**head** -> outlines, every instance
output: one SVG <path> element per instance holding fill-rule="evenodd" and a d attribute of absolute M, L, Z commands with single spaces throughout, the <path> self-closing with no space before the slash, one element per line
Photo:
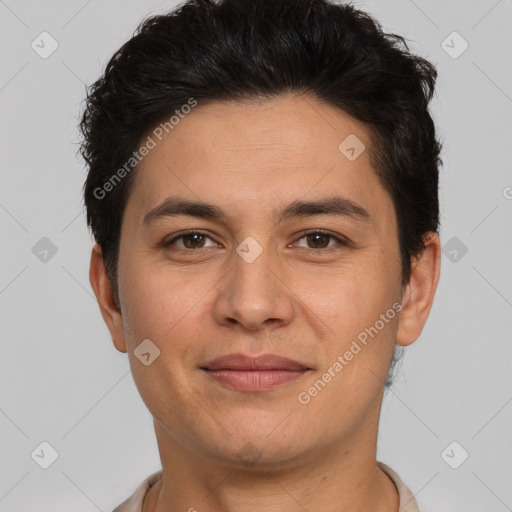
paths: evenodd
<path fill-rule="evenodd" d="M 438 196 L 439 144 L 428 108 L 434 90 L 436 71 L 429 62 L 410 53 L 402 37 L 384 33 L 376 20 L 349 5 L 336 5 L 323 0 L 224 0 L 191 0 L 170 14 L 153 16 L 142 23 L 134 36 L 115 53 L 99 80 L 90 88 L 81 124 L 83 135 L 82 153 L 89 168 L 84 190 L 87 219 L 96 241 L 91 260 L 91 282 L 116 348 L 129 354 L 134 379 L 149 410 L 164 428 L 183 443 L 221 459 L 250 441 L 271 457 L 290 457 L 343 436 L 355 435 L 362 421 L 374 425 L 397 350 L 416 341 L 428 316 L 439 277 Z M 254 355 L 272 353 L 298 360 L 309 369 L 302 378 L 265 393 L 243 393 L 210 384 L 203 366 L 216 357 L 234 352 Z M 161 351 L 148 367 L 133 353 L 145 338 Z M 286 435 L 271 439 L 267 434 L 292 410 L 298 410 L 286 420 Z M 306 427 L 318 435 L 304 441 L 299 433 Z"/>

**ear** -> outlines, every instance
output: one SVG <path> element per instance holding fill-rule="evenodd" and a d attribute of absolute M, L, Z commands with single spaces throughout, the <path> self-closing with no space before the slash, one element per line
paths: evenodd
<path fill-rule="evenodd" d="M 430 312 L 440 275 L 441 245 L 438 234 L 430 232 L 426 236 L 425 248 L 419 257 L 412 262 L 410 279 L 402 296 L 402 310 L 400 311 L 398 329 L 396 339 L 396 345 L 407 346 L 413 343 L 420 335 Z"/>
<path fill-rule="evenodd" d="M 108 276 L 106 271 L 101 248 L 98 244 L 95 244 L 92 250 L 91 257 L 89 275 L 90 282 L 98 302 L 99 307 L 103 318 L 110 332 L 114 344 L 118 351 L 126 353 L 127 351 L 122 318 L 121 313 L 115 302 L 112 284 Z"/>

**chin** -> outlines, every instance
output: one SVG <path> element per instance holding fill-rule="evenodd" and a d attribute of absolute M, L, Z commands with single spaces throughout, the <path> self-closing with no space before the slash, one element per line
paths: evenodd
<path fill-rule="evenodd" d="M 208 431 L 210 435 L 202 440 L 202 444 L 215 458 L 221 458 L 226 465 L 250 469 L 267 469 L 279 467 L 285 467 L 304 452 L 301 442 L 305 441 L 303 433 L 306 427 L 293 426 L 282 420 L 287 417 L 282 415 L 267 414 L 265 418 L 255 418 L 253 414 L 242 417 L 237 420 L 231 419 L 228 423 L 221 419 L 221 424 L 226 427 L 227 432 L 220 426 L 216 429 L 218 438 L 216 443 L 210 428 Z"/>

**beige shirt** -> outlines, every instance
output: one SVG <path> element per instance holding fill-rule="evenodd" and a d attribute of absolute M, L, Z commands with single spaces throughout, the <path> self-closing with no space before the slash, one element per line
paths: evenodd
<path fill-rule="evenodd" d="M 142 507 L 145 496 L 152 485 L 156 483 L 161 476 L 162 470 L 154 473 L 144 480 L 130 497 L 113 510 L 113 512 L 142 512 Z M 417 503 L 413 495 L 393 470 L 385 464 L 378 462 L 379 467 L 393 480 L 397 488 L 399 496 L 399 512 L 419 512 Z"/>

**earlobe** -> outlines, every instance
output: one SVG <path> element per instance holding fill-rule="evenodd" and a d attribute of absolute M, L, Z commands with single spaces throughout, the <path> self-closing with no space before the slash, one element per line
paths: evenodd
<path fill-rule="evenodd" d="M 412 262 L 410 279 L 404 291 L 402 304 L 403 308 L 400 313 L 396 341 L 396 345 L 407 346 L 413 343 L 420 336 L 431 309 L 440 275 L 441 246 L 439 237 L 437 233 L 429 233 L 426 238 L 425 248 L 419 257 Z"/>
<path fill-rule="evenodd" d="M 97 300 L 103 318 L 110 332 L 114 344 L 118 351 L 125 353 L 127 352 L 122 318 L 121 313 L 115 302 L 114 294 L 111 282 L 106 271 L 101 248 L 97 243 L 92 248 L 89 273 L 89 279 Z"/>

